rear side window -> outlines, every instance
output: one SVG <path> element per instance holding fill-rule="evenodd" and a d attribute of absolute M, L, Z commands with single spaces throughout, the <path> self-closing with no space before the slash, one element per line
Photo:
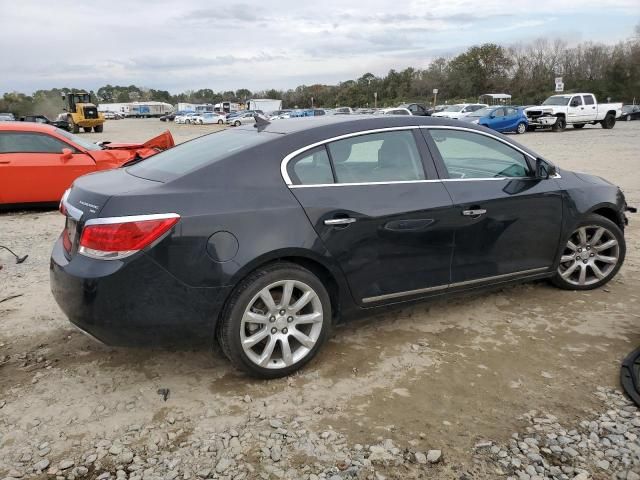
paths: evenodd
<path fill-rule="evenodd" d="M 422 180 L 426 178 L 421 160 L 413 135 L 412 131 L 394 131 L 389 132 L 361 135 L 330 143 L 328 147 L 338 183 L 366 183 Z"/>
<path fill-rule="evenodd" d="M 591 95 L 585 95 L 584 97 L 583 95 L 584 103 L 587 105 L 591 105 L 595 104 L 595 101 L 593 96 Z"/>
<path fill-rule="evenodd" d="M 305 152 L 297 157 L 290 161 L 287 167 L 289 175 L 295 185 L 312 185 L 329 184 L 334 183 L 333 176 L 329 159 L 327 152 L 324 146 Z"/>
<path fill-rule="evenodd" d="M 505 111 L 503 108 L 499 108 L 494 111 L 494 117 L 501 117 L 505 116 Z"/>
<path fill-rule="evenodd" d="M 71 148 L 66 143 L 45 134 L 17 132 L 0 132 L 0 153 L 62 153 L 62 148 Z"/>
<path fill-rule="evenodd" d="M 526 177 L 530 175 L 530 168 L 524 154 L 507 145 L 500 141 L 484 135 L 470 132 L 454 130 L 440 130 L 434 129 L 429 131 L 441 156 L 449 177 L 453 179 L 473 179 L 511 177 Z"/>
<path fill-rule="evenodd" d="M 143 161 L 128 168 L 127 171 L 133 175 L 157 181 L 169 181 L 208 164 L 214 163 L 229 156 L 268 141 L 279 135 L 267 132 L 258 132 L 257 130 L 229 129 L 202 136 L 155 155 Z"/>

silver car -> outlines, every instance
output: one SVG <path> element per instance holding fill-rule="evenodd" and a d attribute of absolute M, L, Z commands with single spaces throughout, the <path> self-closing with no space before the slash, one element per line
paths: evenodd
<path fill-rule="evenodd" d="M 251 124 L 255 123 L 254 112 L 244 113 L 227 119 L 226 121 L 227 125 L 238 126 L 245 124 Z"/>

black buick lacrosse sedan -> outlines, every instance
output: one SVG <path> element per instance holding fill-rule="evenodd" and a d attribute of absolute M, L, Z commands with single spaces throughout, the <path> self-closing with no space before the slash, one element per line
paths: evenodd
<path fill-rule="evenodd" d="M 197 337 L 217 341 L 235 366 L 261 378 L 287 375 L 311 360 L 328 337 L 332 325 L 360 313 L 373 313 L 382 306 L 548 277 L 559 288 L 581 290 L 599 287 L 612 279 L 623 263 L 625 251 L 626 202 L 620 189 L 601 178 L 556 168 L 551 162 L 504 136 L 471 124 L 421 117 L 362 117 L 336 116 L 285 120 L 235 128 L 203 136 L 128 167 L 78 178 L 60 203 L 67 222 L 54 247 L 50 264 L 51 287 L 58 304 L 76 326 L 103 342 L 118 346 Z"/>

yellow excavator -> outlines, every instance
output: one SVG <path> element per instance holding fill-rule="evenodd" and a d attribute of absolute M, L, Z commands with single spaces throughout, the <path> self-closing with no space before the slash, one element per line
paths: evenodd
<path fill-rule="evenodd" d="M 104 115 L 98 112 L 97 106 L 91 103 L 90 93 L 82 91 L 75 92 L 73 91 L 66 94 L 62 94 L 62 98 L 65 103 L 65 110 L 67 113 L 67 120 L 69 124 L 69 129 L 74 133 L 79 133 L 81 127 L 86 132 L 93 132 L 99 133 L 103 131 L 103 125 L 105 121 Z"/>

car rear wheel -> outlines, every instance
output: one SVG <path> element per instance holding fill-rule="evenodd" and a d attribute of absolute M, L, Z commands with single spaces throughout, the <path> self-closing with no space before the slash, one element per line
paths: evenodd
<path fill-rule="evenodd" d="M 610 113 L 605 116 L 605 118 L 601 123 L 602 128 L 606 129 L 610 129 L 614 128 L 616 122 L 615 115 L 614 115 Z"/>
<path fill-rule="evenodd" d="M 620 228 L 612 221 L 599 215 L 589 215 L 575 230 L 564 245 L 557 271 L 552 281 L 558 287 L 570 290 L 588 290 L 597 288 L 609 282 L 616 274 L 624 261 L 626 250 L 624 235 Z"/>
<path fill-rule="evenodd" d="M 516 132 L 518 134 L 523 134 L 527 131 L 527 127 L 524 122 L 522 122 L 517 125 Z"/>
<path fill-rule="evenodd" d="M 223 120 L 218 120 L 217 124 L 218 123 L 220 125 L 222 125 L 224 123 Z"/>
<path fill-rule="evenodd" d="M 234 124 L 235 127 L 240 126 L 241 122 L 240 124 L 240 121 L 235 121 Z"/>
<path fill-rule="evenodd" d="M 252 274 L 234 290 L 223 313 L 217 333 L 218 342 L 233 365 L 255 377 L 268 379 L 285 376 L 299 369 L 314 357 L 328 337 L 331 326 L 331 303 L 326 289 L 322 283 L 313 273 L 295 264 L 279 262 L 258 270 Z"/>

